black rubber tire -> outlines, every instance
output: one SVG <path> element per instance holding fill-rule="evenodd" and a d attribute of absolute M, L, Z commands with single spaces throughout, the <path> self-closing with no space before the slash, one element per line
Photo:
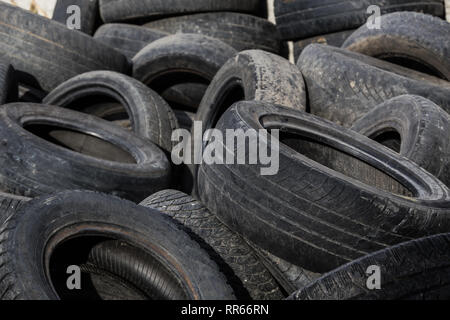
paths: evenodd
<path fill-rule="evenodd" d="M 57 0 L 54 10 L 52 19 L 65 25 L 67 25 L 67 19 L 71 16 L 67 12 L 69 6 L 76 5 L 80 8 L 80 19 L 81 27 L 80 31 L 89 35 L 93 35 L 95 31 L 100 24 L 100 16 L 99 9 L 98 0 Z"/>
<path fill-rule="evenodd" d="M 382 250 L 347 264 L 327 274 L 291 296 L 290 300 L 444 300 L 448 301 L 450 297 L 450 234 L 442 234 L 407 242 Z M 381 275 L 381 290 L 369 290 L 367 285 L 368 277 L 367 271 L 370 266 L 379 266 Z"/>
<path fill-rule="evenodd" d="M 216 75 L 208 88 L 198 109 L 196 119 L 203 122 L 203 128 L 204 132 L 209 129 L 214 127 L 217 122 L 224 112 L 234 103 L 243 100 L 249 101 L 250 100 L 263 101 L 286 106 L 298 110 L 306 111 L 306 93 L 305 84 L 301 73 L 296 66 L 292 64 L 287 60 L 277 55 L 259 50 L 249 50 L 240 53 L 226 62 Z"/>
<path fill-rule="evenodd" d="M 274 277 L 277 281 L 289 295 L 307 286 L 315 280 L 321 276 L 321 274 L 311 272 L 298 266 L 292 264 L 282 259 L 275 256 L 264 250 L 258 248 L 257 251 L 260 257 L 264 264 L 270 271 Z"/>
<path fill-rule="evenodd" d="M 16 76 L 14 68 L 10 64 L 6 63 L 0 62 L 0 105 L 17 100 L 18 96 L 18 85 Z"/>
<path fill-rule="evenodd" d="M 277 174 L 262 176 L 265 165 L 216 164 L 210 165 L 202 163 L 198 176 L 198 186 L 200 197 L 205 206 L 230 228 L 261 248 L 289 262 L 316 273 L 323 273 L 367 254 L 411 239 L 444 232 L 450 229 L 450 191 L 442 182 L 406 158 L 351 130 L 303 112 L 260 102 L 238 102 L 223 116 L 216 127 L 225 136 L 226 129 L 242 129 L 246 133 L 250 129 L 281 129 L 279 152 L 279 170 Z M 227 146 L 235 153 L 234 164 L 238 154 L 236 147 Z M 343 160 L 337 163 L 333 160 L 338 154 Z M 245 160 L 249 155 L 250 149 L 245 147 Z M 225 137 L 223 144 L 230 144 Z M 216 147 L 221 148 L 221 140 Z"/>
<path fill-rule="evenodd" d="M 355 30 L 348 30 L 327 34 L 325 34 L 297 41 L 294 42 L 294 58 L 296 62 L 303 51 L 308 45 L 315 43 L 328 45 L 336 47 L 341 47 L 345 41 Z"/>
<path fill-rule="evenodd" d="M 221 12 L 225 11 L 242 12 L 257 13 L 261 11 L 262 4 L 260 0 L 229 0 L 225 1 L 209 0 L 197 0 L 195 1 L 185 0 L 100 0 L 100 8 L 101 16 L 104 22 L 132 21 L 135 20 L 154 20 L 165 16 L 169 16 L 207 12 Z"/>
<path fill-rule="evenodd" d="M 450 113 L 450 82 L 422 73 L 367 56 L 335 47 L 313 44 L 303 51 L 297 63 L 304 77 L 308 91 L 310 112 L 314 114 L 342 125 L 348 127 L 378 105 L 394 97 L 405 94 L 410 94 L 422 96 L 434 102 L 446 111 Z"/>
<path fill-rule="evenodd" d="M 4 222 L 10 218 L 16 212 L 28 201 L 32 199 L 28 198 L 0 192 L 0 230 L 2 229 Z"/>
<path fill-rule="evenodd" d="M 281 42 L 276 26 L 268 20 L 250 15 L 230 12 L 223 12 L 219 13 L 210 13 L 190 15 L 175 17 L 153 21 L 145 25 L 145 27 L 166 32 L 173 34 L 178 33 L 193 33 L 206 35 L 220 40 L 228 44 L 239 52 L 244 50 L 257 49 L 263 50 L 279 54 Z"/>
<path fill-rule="evenodd" d="M 342 47 L 349 50 L 371 56 L 379 59 L 386 60 L 427 73 L 437 76 L 445 80 L 450 81 L 450 43 L 448 36 L 450 33 L 450 23 L 438 18 L 429 15 L 412 12 L 399 12 L 386 15 L 381 17 L 381 29 L 370 29 L 365 25 L 361 27 L 350 37 L 345 42 Z"/>
<path fill-rule="evenodd" d="M 352 126 L 352 130 L 364 135 L 390 148 L 411 160 L 438 178 L 448 186 L 450 186 L 450 169 L 448 165 L 450 161 L 450 142 L 446 134 L 450 131 L 450 116 L 438 106 L 429 100 L 418 96 L 404 95 L 387 101 L 370 112 L 360 119 Z"/>
<path fill-rule="evenodd" d="M 64 81 L 84 72 L 98 70 L 110 70 L 122 73 L 129 73 L 130 67 L 129 62 L 124 55 L 96 41 L 86 34 L 68 29 L 59 23 L 31 13 L 25 10 L 0 2 L 0 18 L 3 22 L 0 26 L 0 55 L 12 64 L 16 70 L 22 72 L 18 77 L 19 82 L 24 83 L 44 91 L 50 91 Z"/>
<path fill-rule="evenodd" d="M 269 272 L 260 261 L 258 256 L 250 246 L 238 235 L 234 233 L 224 225 L 197 200 L 179 191 L 173 190 L 164 190 L 153 195 L 143 201 L 140 205 L 157 210 L 166 214 L 175 220 L 191 235 L 218 265 L 221 271 L 227 278 L 238 300 L 248 299 L 261 300 L 278 300 L 284 297 L 278 285 Z"/>
<path fill-rule="evenodd" d="M 41 90 L 22 84 L 21 83 L 18 87 L 18 99 L 15 101 L 11 101 L 14 102 L 18 102 L 37 103 L 42 103 L 42 99 L 43 100 L 47 94 L 47 93 Z"/>
<path fill-rule="evenodd" d="M 157 92 L 162 92 L 176 84 L 192 82 L 186 77 L 175 77 L 181 72 L 201 78 L 199 81 L 208 84 L 225 62 L 237 53 L 233 48 L 219 40 L 206 36 L 194 34 L 176 34 L 160 39 L 148 45 L 137 54 L 133 59 L 133 77 L 152 87 L 157 87 Z M 161 81 L 161 75 L 167 77 L 171 76 L 167 81 Z"/>
<path fill-rule="evenodd" d="M 113 24 L 104 24 L 98 28 L 94 35 L 94 39 L 119 51 L 129 58 L 130 60 L 141 50 L 147 45 L 170 34 L 161 31 L 128 24 L 123 24 L 115 23 Z"/>
<path fill-rule="evenodd" d="M 110 117 L 121 112 L 128 114 L 122 119 L 128 119 L 131 123 L 132 131 L 141 137 L 146 138 L 159 146 L 166 152 L 170 153 L 172 149 L 172 144 L 171 137 L 173 130 L 177 129 L 178 125 L 174 114 L 169 105 L 155 92 L 137 80 L 125 75 L 114 72 L 106 71 L 94 71 L 77 76 L 63 83 L 48 94 L 43 102 L 44 104 L 53 105 L 88 113 L 88 107 L 94 105 L 93 100 L 110 99 L 122 105 L 122 110 L 113 108 L 112 114 L 104 113 Z"/>
<path fill-rule="evenodd" d="M 185 83 L 177 84 L 169 88 L 160 94 L 169 104 L 174 110 L 184 110 L 192 112 L 196 112 L 207 89 L 209 85 L 202 83 Z"/>
<path fill-rule="evenodd" d="M 170 165 L 163 151 L 151 142 L 113 124 L 96 117 L 66 109 L 44 105 L 15 103 L 3 106 L 0 110 L 0 167 L 1 187 L 5 192 L 32 197 L 64 190 L 77 189 L 85 189 L 111 193 L 138 202 L 150 194 L 168 187 L 170 175 Z"/>
<path fill-rule="evenodd" d="M 138 295 L 140 299 L 151 298 L 151 300 L 182 300 L 187 298 L 177 282 L 159 263 L 155 263 L 154 258 L 142 249 L 130 245 L 122 241 L 111 240 L 102 242 L 92 248 L 89 253 L 87 264 L 82 267 L 89 272 L 95 287 L 104 301 L 113 298 L 122 300 L 123 296 Z M 105 283 L 105 277 L 110 277 L 117 280 L 130 289 L 117 292 L 116 290 L 111 290 L 110 285 L 107 280 Z"/>
<path fill-rule="evenodd" d="M 277 0 L 275 3 L 275 13 L 278 28 L 283 39 L 288 40 L 293 40 L 302 39 L 318 35 L 330 33 L 357 28 L 365 23 L 370 15 L 366 13 L 368 7 L 372 5 L 379 5 L 382 14 L 398 11 L 414 11 L 428 13 L 440 17 L 444 17 L 444 8 L 442 0 L 336 0 Z"/>
<path fill-rule="evenodd" d="M 199 246 L 170 219 L 158 212 L 111 196 L 83 191 L 67 191 L 33 200 L 27 203 L 21 210 L 5 223 L 0 234 L 2 240 L 0 244 L 0 296 L 6 300 L 42 300 L 49 299 L 54 300 L 65 297 L 67 276 L 66 269 L 68 265 L 79 265 L 87 260 L 89 250 L 99 239 L 121 241 L 145 251 L 179 282 L 188 299 L 198 300 L 211 299 L 234 299 L 232 291 L 217 266 Z M 57 264 L 58 248 L 64 253 L 64 246 L 71 238 L 78 247 Z M 79 241 L 80 239 L 91 240 L 92 246 Z M 58 272 L 62 273 L 62 281 L 58 282 Z M 83 294 L 84 285 L 78 294 Z"/>
<path fill-rule="evenodd" d="M 191 112 L 179 110 L 174 110 L 175 115 L 179 124 L 179 127 L 184 129 L 191 130 L 193 123 L 195 120 L 195 114 Z"/>

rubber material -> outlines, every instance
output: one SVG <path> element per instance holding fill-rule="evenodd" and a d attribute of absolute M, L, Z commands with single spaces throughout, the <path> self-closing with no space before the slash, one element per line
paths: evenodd
<path fill-rule="evenodd" d="M 450 234 L 443 234 L 408 242 L 389 248 L 380 251 L 352 262 L 321 277 L 307 287 L 295 293 L 288 299 L 295 300 L 446 300 L 450 300 Z M 380 268 L 381 282 L 381 289 L 372 290 L 368 289 L 368 283 L 373 283 L 369 277 L 373 272 L 367 273 L 371 265 Z"/>
<path fill-rule="evenodd" d="M 230 228 L 261 248 L 291 263 L 316 273 L 323 273 L 367 254 L 411 239 L 444 232 L 450 229 L 450 192 L 444 184 L 409 160 L 386 148 L 380 148 L 379 144 L 362 135 L 306 113 L 261 102 L 238 102 L 223 116 L 216 127 L 226 137 L 225 129 L 242 129 L 244 133 L 251 129 L 281 129 L 279 148 L 272 146 L 274 154 L 279 154 L 279 159 L 272 157 L 272 164 L 238 164 L 237 144 L 226 140 L 217 142 L 216 150 L 228 144 L 226 152 L 234 164 L 201 164 L 198 176 L 198 188 L 200 197 L 205 206 Z M 244 159 L 248 159 L 251 148 L 239 148 L 245 150 Z M 260 171 L 272 165 L 273 172 Z"/>
<path fill-rule="evenodd" d="M 172 146 L 171 136 L 173 131 L 178 128 L 177 122 L 174 113 L 164 100 L 155 92 L 140 82 L 130 77 L 118 73 L 105 71 L 94 71 L 77 76 L 63 83 L 52 91 L 43 101 L 44 104 L 54 105 L 88 113 L 94 99 L 110 99 L 122 105 L 122 109 L 116 110 L 112 109 L 108 114 L 107 109 L 103 111 L 106 118 L 125 112 L 122 118 L 131 122 L 132 131 L 143 138 L 147 138 L 164 150 L 170 153 Z"/>
<path fill-rule="evenodd" d="M 257 49 L 268 51 L 274 53 L 279 54 L 281 41 L 276 26 L 268 20 L 250 15 L 230 12 L 221 12 L 219 13 L 209 13 L 189 15 L 157 20 L 144 25 L 146 27 L 174 34 L 177 33 L 193 33 L 206 35 L 220 40 L 228 44 L 239 52 L 244 50 Z"/>
<path fill-rule="evenodd" d="M 251 248 L 245 242 L 242 238 L 234 233 L 225 226 L 198 201 L 180 191 L 172 190 L 164 190 L 153 195 L 143 201 L 141 205 L 163 212 L 181 224 L 197 241 L 218 265 L 227 278 L 235 293 L 237 299 L 273 300 L 280 299 L 284 297 L 278 285 Z"/>
<path fill-rule="evenodd" d="M 71 11 L 67 12 L 70 6 L 75 5 L 80 8 L 80 31 L 85 33 L 89 35 L 93 35 L 96 29 L 100 24 L 100 18 L 98 0 L 57 0 L 56 3 L 52 19 L 65 25 L 67 25 L 67 21 L 74 13 Z"/>
<path fill-rule="evenodd" d="M 297 63 L 304 77 L 308 91 L 310 111 L 314 114 L 348 127 L 378 105 L 392 98 L 405 94 L 410 94 L 422 96 L 434 102 L 446 111 L 450 113 L 450 82 L 422 73 L 361 54 L 334 47 L 315 44 L 311 44 L 303 51 Z"/>
<path fill-rule="evenodd" d="M 3 106 L 0 111 L 0 135 L 2 139 L 0 146 L 0 185 L 5 192 L 32 197 L 63 190 L 78 189 L 95 190 L 114 194 L 138 202 L 145 198 L 149 193 L 158 191 L 167 187 L 170 179 L 170 165 L 163 151 L 149 141 L 134 135 L 128 131 L 96 117 L 66 109 L 44 105 L 15 103 Z"/>
<path fill-rule="evenodd" d="M 357 28 L 364 24 L 372 14 L 367 13 L 368 8 L 372 5 L 377 5 L 381 10 L 381 14 L 384 14 L 397 11 L 414 11 L 428 13 L 442 18 L 444 14 L 444 7 L 442 1 L 438 0 L 360 0 L 281 0 L 275 2 L 275 13 L 278 28 L 283 39 L 288 40 L 292 40 L 303 39 L 309 37 Z"/>
<path fill-rule="evenodd" d="M 0 232 L 0 296 L 6 300 L 55 300 L 66 295 L 68 290 L 66 284 L 67 280 L 66 265 L 81 265 L 86 259 L 89 247 L 84 245 L 82 240 L 95 240 L 92 236 L 118 240 L 143 250 L 162 266 L 173 279 L 177 279 L 187 298 L 193 300 L 224 299 L 229 300 L 234 299 L 232 291 L 217 266 L 199 246 L 170 220 L 154 210 L 148 209 L 117 198 L 91 192 L 79 191 L 68 191 L 32 200 L 4 224 Z M 55 262 L 65 254 L 60 254 L 63 247 L 71 238 L 77 249 L 70 255 L 62 265 Z M 58 272 L 63 276 L 58 282 Z"/>
<path fill-rule="evenodd" d="M 435 104 L 424 98 L 418 96 L 404 95 L 387 101 L 367 114 L 353 125 L 352 129 L 381 143 L 399 153 L 403 156 L 411 160 L 438 178 L 448 186 L 450 186 L 450 169 L 448 165 L 450 153 L 450 143 L 446 133 L 450 131 L 450 116 Z"/>
<path fill-rule="evenodd" d="M 35 88 L 48 92 L 66 80 L 84 72 L 98 70 L 110 70 L 129 74 L 130 68 L 129 62 L 124 55 L 94 40 L 87 35 L 80 32 L 74 32 L 58 22 L 36 15 L 22 9 L 2 2 L 0 6 L 0 46 L 0 54 L 5 60 L 10 62 L 19 73 L 18 80 Z"/>
<path fill-rule="evenodd" d="M 413 68 L 415 67 L 420 70 L 437 76 L 445 80 L 450 81 L 450 41 L 448 41 L 448 34 L 450 34 L 450 24 L 443 20 L 429 15 L 411 12 L 401 12 L 381 16 L 381 29 L 369 29 L 366 24 L 360 28 L 351 36 L 346 40 L 342 47 L 349 50 L 396 63 L 403 63 L 403 65 Z"/>
<path fill-rule="evenodd" d="M 166 16 L 197 13 L 206 12 L 226 11 L 245 12 L 260 12 L 262 4 L 260 0 L 229 0 L 225 1 L 209 0 L 195 0 L 197 1 L 184 0 L 100 0 L 100 8 L 101 16 L 104 22 L 113 22 L 135 20 L 154 20 L 161 17 Z"/>

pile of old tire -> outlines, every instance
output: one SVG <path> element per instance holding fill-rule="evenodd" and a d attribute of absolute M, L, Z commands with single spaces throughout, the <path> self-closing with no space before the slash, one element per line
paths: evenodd
<path fill-rule="evenodd" d="M 83 0 L 58 2 L 53 21 L 0 2 L 0 155 L 0 299 L 224 300 L 317 299 L 448 299 L 450 295 L 450 165 L 450 40 L 450 24 L 436 16 L 412 12 L 398 12 L 382 15 L 380 30 L 361 25 L 340 48 L 316 44 L 306 46 L 295 65 L 284 58 L 276 27 L 268 22 L 260 1 L 226 1 Z M 336 28 L 358 28 L 362 23 L 363 11 L 344 9 L 354 2 L 333 0 L 335 16 L 346 18 Z M 384 1 L 386 11 L 429 10 L 439 15 L 437 1 Z M 321 7 L 326 1 L 283 1 L 289 17 L 320 9 L 315 15 L 330 14 Z M 82 12 L 81 30 L 70 30 L 67 15 L 73 10 Z M 257 132 L 255 145 L 250 133 Z M 278 29 L 286 30 L 282 19 Z"/>
<path fill-rule="evenodd" d="M 385 1 L 351 0 L 275 0 L 275 13 L 278 29 L 283 40 L 287 40 L 294 41 L 294 55 L 296 60 L 305 47 L 313 43 L 327 44 L 333 46 L 340 47 L 348 37 L 352 34 L 354 30 L 363 25 L 372 17 L 374 22 L 378 15 L 402 11 L 411 11 L 420 12 L 433 15 L 442 18 L 445 16 L 444 4 L 442 0 L 428 0 L 424 1 L 408 0 L 389 0 Z M 409 28 L 414 29 L 413 24 Z"/>

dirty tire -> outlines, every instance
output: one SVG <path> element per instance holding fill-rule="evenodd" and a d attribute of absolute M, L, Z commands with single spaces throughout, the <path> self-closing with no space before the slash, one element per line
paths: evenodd
<path fill-rule="evenodd" d="M 21 84 L 18 87 L 18 100 L 14 102 L 40 103 L 42 103 L 42 101 L 45 97 L 47 94 L 47 92 L 28 86 Z"/>
<path fill-rule="evenodd" d="M 237 53 L 234 49 L 221 41 L 210 37 L 194 34 L 177 34 L 160 39 L 148 45 L 137 54 L 133 59 L 133 76 L 137 79 L 159 92 L 163 92 L 174 85 L 182 83 L 197 82 L 208 84 L 223 64 L 230 58 Z M 194 78 L 197 81 L 190 81 L 189 76 Z"/>
<path fill-rule="evenodd" d="M 429 15 L 411 12 L 399 12 L 386 15 L 381 17 L 381 29 L 370 29 L 365 25 L 361 27 L 351 36 L 346 40 L 342 47 L 349 50 L 371 56 L 380 59 L 389 61 L 427 73 L 434 75 L 450 82 L 450 41 L 447 40 L 450 33 L 450 24 L 443 20 Z"/>
<path fill-rule="evenodd" d="M 33 200 L 26 204 L 19 212 L 8 219 L 1 231 L 0 256 L 0 294 L 4 300 L 24 299 L 29 300 L 59 299 L 63 292 L 59 285 L 66 290 L 66 278 L 59 284 L 55 274 L 50 274 L 55 290 L 51 288 L 47 277 L 41 276 L 45 272 L 49 256 L 55 259 L 55 250 L 67 240 L 82 236 L 87 231 L 92 235 L 123 241 L 146 252 L 162 265 L 168 274 L 179 281 L 179 287 L 184 289 L 186 299 L 202 300 L 213 299 L 234 299 L 232 291 L 217 266 L 201 248 L 169 219 L 158 212 L 111 196 L 83 191 L 68 191 Z M 78 265 L 79 261 L 67 261 L 68 265 Z M 65 275 L 66 269 L 62 270 Z M 69 260 L 73 259 L 71 254 Z M 80 248 L 76 251 L 80 253 Z"/>
<path fill-rule="evenodd" d="M 352 35 L 355 30 L 348 30 L 327 34 L 325 34 L 297 41 L 294 42 L 294 58 L 296 62 L 303 51 L 308 45 L 315 43 L 328 45 L 336 47 L 341 47 L 347 38 Z"/>
<path fill-rule="evenodd" d="M 330 33 L 357 28 L 364 24 L 371 15 L 366 13 L 369 6 L 376 5 L 380 7 L 382 14 L 398 11 L 414 11 L 428 13 L 442 18 L 444 14 L 444 7 L 441 0 L 380 0 L 376 1 L 370 0 L 324 0 L 320 1 L 312 0 L 281 0 L 275 2 L 275 13 L 278 28 L 283 39 L 288 40 L 293 40 L 302 39 L 318 35 Z"/>
<path fill-rule="evenodd" d="M 250 50 L 241 52 L 231 59 L 227 61 L 215 76 L 204 96 L 197 114 L 197 120 L 203 122 L 203 131 L 213 128 L 223 113 L 234 103 L 243 100 L 250 100 L 263 101 L 286 106 L 298 110 L 306 111 L 306 92 L 303 77 L 298 68 L 287 60 L 279 56 L 259 50 Z"/>
<path fill-rule="evenodd" d="M 406 94 L 410 94 L 422 96 L 434 102 L 446 111 L 450 113 L 450 82 L 422 73 L 354 52 L 328 46 L 312 44 L 303 51 L 297 63 L 304 77 L 308 91 L 310 111 L 314 114 L 348 127 L 378 105 L 392 98 Z"/>
<path fill-rule="evenodd" d="M 175 17 L 153 21 L 145 25 L 146 27 L 174 34 L 177 33 L 194 33 L 206 35 L 220 40 L 228 44 L 239 52 L 244 50 L 257 49 L 263 50 L 279 54 L 281 49 L 280 47 L 281 41 L 276 26 L 268 20 L 250 15 L 231 12 L 222 12 L 220 13 L 210 13 L 190 15 Z"/>
<path fill-rule="evenodd" d="M 0 21 L 4 22 L 0 27 L 0 55 L 12 64 L 16 70 L 20 71 L 19 81 L 44 91 L 50 91 L 58 85 L 68 79 L 85 72 L 97 70 L 110 70 L 122 73 L 129 73 L 130 66 L 128 61 L 124 55 L 96 41 L 89 36 L 80 32 L 76 32 L 59 23 L 31 13 L 27 11 L 4 3 L 0 3 Z"/>
<path fill-rule="evenodd" d="M 65 25 L 66 26 L 69 18 L 73 15 L 75 11 L 70 10 L 69 13 L 67 12 L 70 6 L 75 5 L 80 8 L 80 23 L 81 23 L 79 31 L 83 32 L 89 35 L 93 35 L 96 29 L 100 23 L 100 18 L 98 0 L 57 0 L 56 3 L 52 19 Z"/>
<path fill-rule="evenodd" d="M 315 280 L 321 276 L 321 274 L 311 272 L 307 270 L 295 265 L 275 256 L 264 250 L 258 248 L 257 251 L 260 257 L 265 266 L 269 269 L 271 273 L 280 285 L 288 295 L 292 294 L 296 291 L 301 289 L 307 286 Z"/>
<path fill-rule="evenodd" d="M 18 97 L 18 86 L 14 68 L 10 64 L 6 63 L 0 62 L 0 105 L 16 100 Z"/>
<path fill-rule="evenodd" d="M 184 129 L 191 130 L 192 126 L 195 119 L 195 114 L 191 112 L 180 110 L 174 110 L 175 115 L 177 119 L 179 126 L 179 127 Z"/>
<path fill-rule="evenodd" d="M 236 295 L 237 299 L 271 300 L 282 299 L 283 295 L 274 279 L 261 262 L 252 248 L 246 244 L 244 240 L 225 226 L 198 201 L 182 192 L 174 190 L 164 190 L 153 195 L 143 201 L 141 205 L 157 210 L 166 214 L 177 221 L 201 246 L 219 266 L 221 272 L 225 274 Z"/>
<path fill-rule="evenodd" d="M 261 10 L 261 0 L 229 0 L 225 1 L 209 0 L 198 0 L 194 1 L 186 0 L 166 0 L 162 1 L 158 0 L 100 0 L 100 11 L 103 21 L 107 23 L 111 22 L 141 20 L 154 20 L 165 16 L 169 16 L 207 12 L 221 12 L 225 11 L 257 13 Z"/>
<path fill-rule="evenodd" d="M 54 105 L 79 111 L 89 113 L 89 108 L 96 99 L 110 99 L 122 105 L 122 109 L 113 108 L 109 114 L 104 109 L 105 119 L 112 118 L 116 120 L 130 120 L 132 131 L 142 138 L 147 138 L 169 153 L 172 149 L 172 144 L 171 137 L 173 130 L 178 128 L 177 122 L 174 113 L 166 102 L 155 92 L 137 80 L 127 76 L 115 72 L 105 71 L 94 71 L 77 76 L 63 83 L 56 88 L 44 99 L 43 104 Z"/>
<path fill-rule="evenodd" d="M 168 33 L 139 26 L 115 23 L 113 24 L 104 24 L 98 28 L 94 35 L 94 39 L 119 51 L 129 58 L 130 60 L 141 50 L 147 45 L 155 41 L 168 35 Z"/>
<path fill-rule="evenodd" d="M 0 191 L 0 229 L 3 225 L 4 221 L 14 214 L 27 202 L 32 199 L 29 198 L 18 196 L 12 194 L 4 193 Z"/>
<path fill-rule="evenodd" d="M 245 133 L 250 129 L 281 129 L 279 152 L 279 172 L 264 171 L 270 165 L 215 164 L 211 165 L 201 164 L 198 176 L 198 188 L 200 197 L 205 206 L 230 228 L 261 248 L 291 263 L 316 273 L 323 273 L 365 255 L 411 239 L 444 232 L 450 229 L 450 192 L 442 182 L 409 160 L 386 148 L 380 148 L 379 144 L 353 131 L 303 112 L 260 102 L 239 102 L 226 112 L 216 127 L 223 135 L 226 129 L 242 129 Z M 272 158 L 272 168 L 276 170 L 276 158 Z M 234 143 L 234 164 L 238 154 Z M 338 155 L 343 161 L 333 161 Z M 218 148 L 224 147 L 218 141 Z M 276 150 L 276 144 L 269 148 Z M 246 150 L 246 160 L 250 150 Z"/>
<path fill-rule="evenodd" d="M 196 112 L 207 89 L 209 85 L 202 83 L 197 83 L 194 82 L 190 83 L 183 83 L 177 84 L 165 90 L 161 95 L 169 104 L 174 110 L 184 110 L 192 112 Z"/>
<path fill-rule="evenodd" d="M 418 96 L 404 95 L 387 101 L 370 112 L 360 119 L 352 126 L 352 130 L 364 135 L 390 148 L 416 163 L 421 167 L 437 177 L 448 186 L 450 185 L 450 174 L 448 166 L 450 153 L 450 143 L 445 133 L 450 131 L 450 116 L 438 106 L 432 102 L 424 98 Z"/>
<path fill-rule="evenodd" d="M 74 189 L 85 189 L 111 193 L 138 202 L 145 198 L 149 193 L 161 190 L 168 186 L 170 166 L 165 154 L 155 144 L 113 124 L 97 117 L 57 107 L 33 104 L 16 103 L 3 106 L 0 111 L 0 129 L 2 140 L 0 147 L 0 175 L 1 187 L 5 192 L 32 197 L 59 191 Z"/>
<path fill-rule="evenodd" d="M 450 234 L 441 234 L 429 237 L 411 241 L 389 248 L 382 250 L 352 262 L 324 275 L 319 279 L 292 295 L 289 300 L 446 300 L 450 300 Z M 367 285 L 368 278 L 367 271 L 370 266 L 379 266 L 382 282 L 380 290 L 368 290 Z"/>

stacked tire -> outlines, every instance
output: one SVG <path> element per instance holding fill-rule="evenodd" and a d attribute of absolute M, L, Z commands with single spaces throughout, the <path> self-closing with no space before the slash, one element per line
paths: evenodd
<path fill-rule="evenodd" d="M 265 1 L 107 0 L 58 1 L 52 21 L 0 2 L 0 300 L 54 300 L 445 300 L 450 298 L 450 81 L 450 24 L 443 20 L 443 1 L 390 0 L 374 2 L 346 0 L 311 0 L 275 1 L 276 26 L 268 21 Z M 368 5 L 378 5 L 381 10 L 380 29 L 366 24 Z M 295 64 L 286 59 L 284 40 L 294 40 L 298 58 Z M 78 9 L 83 17 L 78 27 L 75 18 Z"/>

